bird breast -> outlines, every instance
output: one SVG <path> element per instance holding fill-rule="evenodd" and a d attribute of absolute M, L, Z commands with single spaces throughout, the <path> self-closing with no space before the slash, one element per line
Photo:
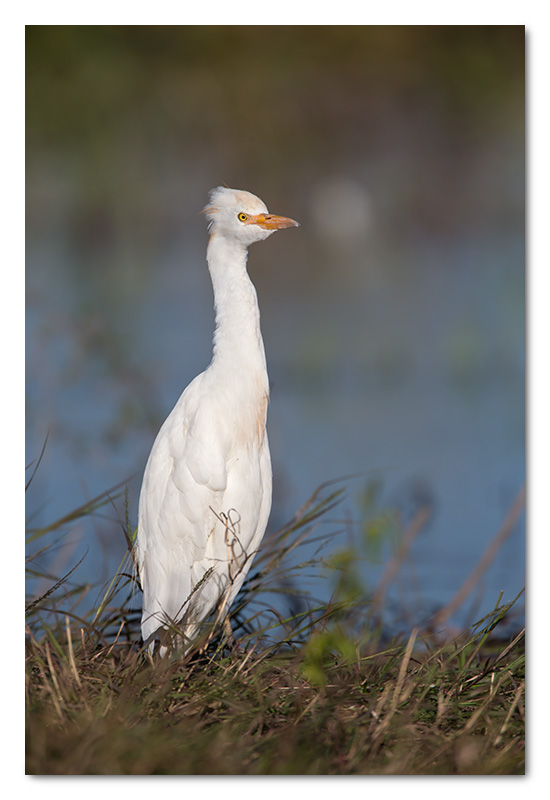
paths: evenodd
<path fill-rule="evenodd" d="M 231 450 L 248 450 L 252 448 L 261 450 L 265 436 L 268 401 L 267 380 L 262 380 L 262 375 L 242 375 L 236 374 L 233 378 L 231 385 L 226 386 L 220 398 L 222 402 L 217 404 L 222 436 Z"/>

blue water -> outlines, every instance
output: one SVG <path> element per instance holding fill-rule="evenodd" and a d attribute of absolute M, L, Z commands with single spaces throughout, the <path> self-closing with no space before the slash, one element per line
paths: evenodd
<path fill-rule="evenodd" d="M 417 538 L 398 579 L 393 597 L 411 608 L 434 609 L 448 602 L 474 567 L 504 519 L 524 481 L 524 240 L 520 226 L 479 228 L 436 236 L 410 231 L 395 237 L 375 189 L 347 180 L 342 195 L 352 187 L 362 215 L 355 238 L 346 228 L 346 217 L 325 230 L 317 193 L 296 199 L 285 207 L 269 209 L 301 220 L 301 229 L 282 233 L 251 249 L 249 269 L 258 291 L 272 391 L 268 422 L 274 470 L 274 502 L 270 529 L 283 525 L 321 482 L 353 474 L 337 517 L 355 521 L 350 528 L 359 537 L 366 510 L 360 504 L 365 485 L 378 485 L 376 507 L 399 509 L 405 525 L 420 503 L 430 502 L 433 516 Z M 45 455 L 28 494 L 28 514 L 35 526 L 45 525 L 129 477 L 129 513 L 135 525 L 141 474 L 156 431 L 187 384 L 210 360 L 213 319 L 211 288 L 204 258 L 206 239 L 203 219 L 196 214 L 205 198 L 185 195 L 179 218 L 170 218 L 155 238 L 129 226 L 117 247 L 96 233 L 84 241 L 76 240 L 65 194 L 61 189 L 46 219 L 31 217 L 27 249 L 27 463 L 37 457 L 48 432 Z M 50 565 L 53 574 L 62 574 L 87 552 L 78 574 L 81 580 L 107 581 L 126 551 L 116 515 L 124 513 L 121 501 L 117 513 L 108 505 L 97 518 L 72 524 Z M 522 517 L 485 575 L 473 602 L 478 617 L 492 608 L 501 591 L 506 602 L 524 587 L 524 522 Z M 365 586 L 373 588 L 389 556 L 388 548 L 364 567 Z M 471 612 L 464 607 L 454 621 L 463 625 Z"/>

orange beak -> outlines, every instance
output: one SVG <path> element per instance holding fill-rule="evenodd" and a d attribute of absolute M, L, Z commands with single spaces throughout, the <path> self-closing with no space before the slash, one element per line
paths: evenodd
<path fill-rule="evenodd" d="M 289 218 L 272 214 L 260 214 L 256 215 L 250 215 L 246 224 L 255 224 L 264 229 L 271 230 L 278 230 L 293 227 L 298 227 L 299 223 Z"/>

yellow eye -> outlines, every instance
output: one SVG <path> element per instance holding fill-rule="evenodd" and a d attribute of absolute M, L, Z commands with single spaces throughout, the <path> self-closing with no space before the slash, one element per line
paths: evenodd
<path fill-rule="evenodd" d="M 242 212 L 238 214 L 238 218 L 241 222 L 245 222 L 248 218 L 247 214 L 246 214 Z"/>

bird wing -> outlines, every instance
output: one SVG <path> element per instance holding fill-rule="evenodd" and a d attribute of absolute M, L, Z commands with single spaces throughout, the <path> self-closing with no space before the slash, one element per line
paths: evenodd
<path fill-rule="evenodd" d="M 224 455 L 217 444 L 208 402 L 200 391 L 204 372 L 188 386 L 159 432 L 147 463 L 140 496 L 137 547 L 137 559 L 145 600 L 152 598 L 152 606 L 144 610 L 149 616 L 164 614 L 175 619 L 191 593 L 196 580 L 197 564 L 203 563 L 209 536 L 218 521 L 216 516 L 227 482 L 227 470 Z M 206 572 L 209 565 L 205 563 L 202 571 Z"/>
<path fill-rule="evenodd" d="M 212 389 L 209 371 L 198 376 L 187 388 L 162 427 L 153 446 L 146 468 L 140 497 L 137 553 L 144 598 L 142 629 L 145 640 L 167 619 L 180 622 L 185 614 L 186 631 L 190 637 L 198 622 L 210 613 L 227 590 L 226 609 L 242 584 L 264 532 L 271 503 L 271 469 L 267 436 L 255 445 L 246 437 L 241 445 L 235 446 L 235 432 L 226 396 Z M 249 429 L 255 434 L 258 421 L 251 412 Z"/>

